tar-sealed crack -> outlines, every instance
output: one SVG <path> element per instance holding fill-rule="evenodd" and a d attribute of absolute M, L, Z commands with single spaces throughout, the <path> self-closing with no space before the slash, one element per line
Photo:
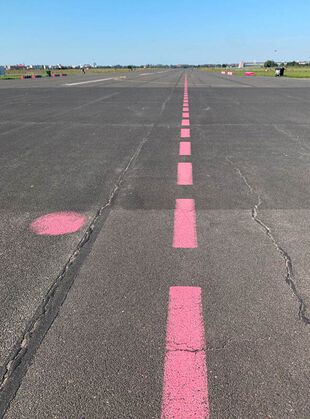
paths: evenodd
<path fill-rule="evenodd" d="M 205 347 L 203 346 L 197 347 L 195 348 L 190 346 L 186 343 L 170 342 L 169 341 L 167 352 L 190 352 L 194 353 L 199 352 L 203 352 L 205 351 Z M 176 346 L 171 348 L 170 349 L 169 345 Z"/>
<path fill-rule="evenodd" d="M 167 352 L 181 352 L 194 353 L 205 352 L 205 350 L 203 349 L 189 349 L 185 348 L 187 349 L 179 349 L 167 350 Z"/>
<path fill-rule="evenodd" d="M 159 123 L 160 118 L 172 96 L 183 74 L 182 72 L 161 107 L 157 120 L 150 128 L 145 137 L 143 138 L 125 166 L 113 187 L 106 203 L 100 207 L 90 224 L 81 240 L 47 293 L 42 303 L 29 323 L 23 335 L 17 344 L 3 367 L 3 371 L 0 376 L 0 418 L 2 418 L 7 410 L 16 393 L 36 351 L 39 347 L 44 337 L 53 323 L 73 284 L 78 270 L 78 263 L 79 257 L 84 247 L 91 237 L 100 219 L 102 219 L 116 198 L 126 175 L 137 159 L 143 147 L 150 137 L 154 129 Z"/>
<path fill-rule="evenodd" d="M 233 167 L 248 188 L 251 194 L 256 195 L 257 199 L 257 203 L 253 207 L 251 211 L 251 215 L 253 220 L 263 229 L 270 240 L 274 246 L 277 250 L 284 262 L 286 272 L 285 281 L 290 287 L 294 295 L 298 302 L 298 318 L 308 325 L 310 324 L 310 318 L 306 315 L 307 309 L 306 305 L 298 291 L 296 286 L 292 260 L 290 256 L 278 242 L 272 232 L 271 228 L 265 223 L 262 220 L 258 215 L 259 209 L 263 203 L 261 195 L 254 189 L 248 181 L 246 177 L 242 172 L 239 167 L 237 167 L 230 156 L 227 156 L 226 159 Z"/>

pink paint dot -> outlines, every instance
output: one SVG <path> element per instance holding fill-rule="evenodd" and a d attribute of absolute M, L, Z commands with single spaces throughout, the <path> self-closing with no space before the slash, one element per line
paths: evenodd
<path fill-rule="evenodd" d="M 86 217 L 84 215 L 74 212 L 56 212 L 58 213 L 53 213 L 42 216 L 35 220 L 31 224 L 31 228 L 32 232 L 38 235 L 45 235 L 54 236 L 68 234 L 73 233 L 79 231 L 86 221 Z"/>

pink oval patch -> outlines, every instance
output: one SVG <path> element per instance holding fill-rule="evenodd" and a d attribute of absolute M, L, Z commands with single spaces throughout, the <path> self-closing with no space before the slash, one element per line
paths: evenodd
<path fill-rule="evenodd" d="M 31 224 L 31 230 L 36 234 L 41 235 L 45 235 L 54 236 L 68 234 L 73 233 L 79 231 L 86 221 L 86 217 L 84 215 L 74 212 L 56 212 L 58 213 L 53 213 L 42 216 L 35 220 Z"/>

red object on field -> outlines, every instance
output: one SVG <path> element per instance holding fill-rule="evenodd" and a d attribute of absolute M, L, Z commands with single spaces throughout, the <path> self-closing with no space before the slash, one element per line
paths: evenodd
<path fill-rule="evenodd" d="M 247 76 L 253 76 L 256 74 L 253 72 L 245 72 L 244 75 Z"/>

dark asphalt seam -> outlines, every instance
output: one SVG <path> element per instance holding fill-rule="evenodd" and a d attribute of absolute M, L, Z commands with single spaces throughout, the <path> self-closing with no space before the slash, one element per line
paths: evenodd
<path fill-rule="evenodd" d="M 252 88 L 256 88 L 258 87 L 249 83 L 243 82 L 242 81 L 229 78 L 228 76 L 226 77 L 221 76 L 215 73 L 209 72 L 207 72 L 207 74 L 215 77 L 216 78 L 221 79 L 225 81 L 228 81 L 235 84 L 241 85 Z M 234 76 L 237 77 L 239 76 Z"/>
<path fill-rule="evenodd" d="M 128 127 L 132 128 L 147 127 L 152 127 L 154 123 L 142 123 L 144 122 L 138 123 L 115 123 L 101 122 L 103 123 L 93 122 L 69 121 L 71 126 L 94 127 L 100 127 L 104 126 L 111 127 Z M 39 126 L 55 126 L 59 125 L 63 126 L 64 120 L 50 121 L 26 121 L 28 122 L 15 120 L 13 121 L 5 121 L 11 123 L 9 122 L 23 124 L 19 129 L 30 127 Z M 4 135 L 11 132 L 11 130 L 6 132 L 0 133 L 0 135 Z M 1 127 L 1 122 L 0 125 Z"/>
<path fill-rule="evenodd" d="M 148 79 L 143 82 L 145 83 L 140 83 L 140 87 L 143 87 L 155 82 L 161 80 L 163 76 L 162 74 L 156 76 L 156 73 L 152 75 L 153 77 L 152 79 L 148 78 Z M 139 83 L 140 81 L 137 76 L 136 78 L 127 80 L 128 81 L 133 82 L 137 82 Z M 183 73 L 184 72 L 181 72 L 181 76 L 177 78 L 178 82 L 179 82 Z"/>
<path fill-rule="evenodd" d="M 3 132 L 0 132 L 1 137 L 3 135 L 11 134 L 12 132 L 20 130 L 25 128 L 26 126 L 26 125 L 23 121 L 17 123 L 21 123 L 24 124 L 18 127 L 15 127 Z M 11 122 L 13 121 L 9 121 L 7 122 Z M 14 120 L 13 123 L 15 123 Z"/>
<path fill-rule="evenodd" d="M 190 74 L 189 80 L 193 88 L 197 88 L 204 87 L 208 89 L 212 88 L 212 86 L 207 84 L 198 76 L 198 72 L 194 73 L 195 77 L 191 77 L 193 74 L 193 69 Z M 201 84 L 200 85 L 195 81 L 196 77 Z"/>
<path fill-rule="evenodd" d="M 308 153 L 310 149 L 307 144 L 304 143 L 300 136 L 296 136 L 282 128 L 278 125 L 277 124 L 273 124 L 273 126 L 279 133 L 283 134 L 295 143 L 296 143 L 302 148 L 304 152 Z"/>
<path fill-rule="evenodd" d="M 257 203 L 253 207 L 251 211 L 251 215 L 253 220 L 262 227 L 268 237 L 277 250 L 283 260 L 284 260 L 286 273 L 285 281 L 289 286 L 298 302 L 299 307 L 298 312 L 298 317 L 301 321 L 307 325 L 310 325 L 310 318 L 306 315 L 307 309 L 306 304 L 298 291 L 296 286 L 292 260 L 290 256 L 277 241 L 272 232 L 271 228 L 266 224 L 262 220 L 258 215 L 259 208 L 260 208 L 263 202 L 260 194 L 251 186 L 246 177 L 242 172 L 239 167 L 235 165 L 231 157 L 227 156 L 226 159 L 233 167 L 243 181 L 245 183 L 251 194 L 257 195 Z"/>
<path fill-rule="evenodd" d="M 77 106 L 70 109 L 67 109 L 60 112 L 58 111 L 54 113 L 49 114 L 48 117 L 49 118 L 53 118 L 61 116 L 81 109 L 90 105 L 95 104 L 113 97 L 118 95 L 121 93 L 119 92 L 115 92 L 108 95 L 103 96 L 99 98 L 83 103 Z"/>
<path fill-rule="evenodd" d="M 72 111 L 75 111 L 83 108 L 105 100 L 111 98 L 120 94 L 120 92 L 115 92 L 108 95 L 103 96 L 99 98 L 95 99 L 79 105 L 73 108 L 65 110 L 65 111 L 59 112 L 56 114 L 51 115 L 53 116 L 61 115 L 67 113 L 72 113 Z"/>
<path fill-rule="evenodd" d="M 232 338 L 228 339 L 224 342 L 223 343 L 216 346 L 211 346 L 209 341 L 208 349 L 208 353 L 226 350 L 231 350 L 232 345 L 235 348 L 239 346 L 251 346 L 251 345 L 256 347 L 259 345 L 263 345 L 267 343 L 270 344 L 270 342 L 272 342 L 276 340 L 273 336 L 262 336 L 257 338 L 249 339 L 239 339 L 237 340 Z"/>
<path fill-rule="evenodd" d="M 89 253 L 94 242 L 98 234 L 109 214 L 106 210 L 110 209 L 119 192 L 125 177 L 130 168 L 134 165 L 143 147 L 150 137 L 153 131 L 157 126 L 167 104 L 171 99 L 178 84 L 183 74 L 183 71 L 171 89 L 168 96 L 163 103 L 156 121 L 134 151 L 122 172 L 113 187 L 108 200 L 97 212 L 75 250 L 50 288 L 41 304 L 37 309 L 33 317 L 29 322 L 21 338 L 14 348 L 3 367 L 0 378 L 0 419 L 4 416 L 16 394 L 37 350 L 40 346 L 46 334 L 57 317 L 60 309 L 64 302 L 72 286 L 80 268 L 83 262 Z M 86 245 L 92 239 L 90 245 Z"/>

